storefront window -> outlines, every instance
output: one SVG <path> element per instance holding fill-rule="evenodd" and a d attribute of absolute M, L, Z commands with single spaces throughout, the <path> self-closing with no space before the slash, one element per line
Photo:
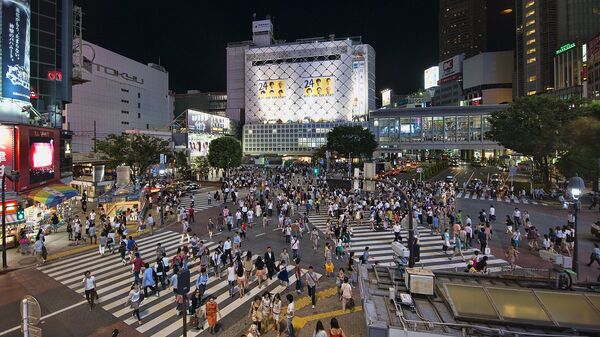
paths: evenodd
<path fill-rule="evenodd" d="M 447 116 L 445 117 L 444 118 L 444 141 L 449 141 L 451 142 L 456 140 L 456 116 Z"/>
<path fill-rule="evenodd" d="M 459 141 L 468 141 L 469 135 L 469 117 L 467 116 L 457 116 L 457 125 L 456 140 Z"/>
<path fill-rule="evenodd" d="M 433 141 L 442 141 L 444 136 L 444 122 L 443 117 L 433 117 L 433 128 L 432 137 Z"/>
<path fill-rule="evenodd" d="M 470 140 L 473 141 L 481 141 L 481 116 L 470 116 L 469 118 L 470 134 Z"/>
<path fill-rule="evenodd" d="M 491 125 L 489 121 L 490 117 L 489 115 L 485 115 L 483 116 L 482 117 L 483 124 L 482 133 L 482 140 L 491 140 L 489 136 L 487 135 L 491 130 Z"/>
<path fill-rule="evenodd" d="M 423 141 L 430 142 L 432 141 L 433 121 L 433 118 L 431 117 L 423 117 L 422 120 L 422 137 Z"/>

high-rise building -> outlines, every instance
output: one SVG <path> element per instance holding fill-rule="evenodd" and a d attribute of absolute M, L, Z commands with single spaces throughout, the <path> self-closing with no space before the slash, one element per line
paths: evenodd
<path fill-rule="evenodd" d="M 561 46 L 574 43 L 579 44 L 585 43 L 600 31 L 600 0 L 517 0 L 517 5 L 521 5 L 517 17 L 517 62 L 515 80 L 523 83 L 522 90 L 517 86 L 516 96 L 540 94 L 553 89 L 555 85 L 554 72 L 554 57 Z"/>
<path fill-rule="evenodd" d="M 441 0 L 439 11 L 439 60 L 441 61 L 456 55 L 465 53 L 466 58 L 477 54 L 486 48 L 486 29 L 485 14 L 485 0 Z"/>
<path fill-rule="evenodd" d="M 174 96 L 174 115 L 178 116 L 186 110 L 191 109 L 208 113 L 209 114 L 225 117 L 226 113 L 227 95 L 225 92 L 202 92 L 198 90 L 189 90 L 185 93 L 176 93 Z"/>

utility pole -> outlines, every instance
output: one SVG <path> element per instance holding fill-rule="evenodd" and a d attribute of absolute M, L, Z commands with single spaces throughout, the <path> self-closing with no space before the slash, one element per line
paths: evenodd
<path fill-rule="evenodd" d="M 94 134 L 93 142 L 94 140 L 93 152 L 97 152 L 97 133 L 96 124 L 96 120 L 94 120 L 93 123 L 93 136 Z"/>

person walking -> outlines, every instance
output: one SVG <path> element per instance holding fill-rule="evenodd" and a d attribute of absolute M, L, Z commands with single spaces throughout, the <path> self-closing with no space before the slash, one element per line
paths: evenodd
<path fill-rule="evenodd" d="M 201 330 L 205 327 L 201 319 L 206 316 L 203 309 L 202 311 L 202 295 L 198 289 L 196 289 L 193 294 L 191 298 L 191 305 L 189 309 L 189 314 L 193 316 L 190 320 L 190 326 L 194 326 L 197 330 Z"/>
<path fill-rule="evenodd" d="M 265 264 L 261 256 L 258 256 L 255 261 L 254 268 L 255 266 L 255 275 L 258 282 L 258 289 L 262 288 L 262 282 L 267 279 L 266 278 L 266 273 Z"/>
<path fill-rule="evenodd" d="M 138 324 L 141 325 L 142 323 L 140 315 L 140 305 L 143 299 L 141 291 L 138 283 L 133 283 L 126 302 L 125 306 L 129 305 L 129 306 L 133 311 L 132 316 L 138 320 Z"/>
<path fill-rule="evenodd" d="M 156 296 L 157 297 L 159 297 L 159 290 L 157 285 L 158 277 L 154 269 L 155 268 L 150 268 L 150 264 L 145 262 L 144 267 L 144 271 L 142 280 L 142 284 L 144 292 L 144 297 L 148 297 L 147 289 L 150 288 Z"/>
<path fill-rule="evenodd" d="M 291 245 L 292 253 L 293 251 L 292 257 L 294 260 L 298 258 L 298 252 L 300 245 L 300 241 L 297 235 L 291 239 Z"/>
<path fill-rule="evenodd" d="M 597 262 L 600 266 L 600 245 L 599 247 L 598 243 L 594 243 L 594 248 L 590 255 L 590 259 L 586 266 L 590 267 L 594 262 Z"/>
<path fill-rule="evenodd" d="M 183 221 L 182 219 L 182 231 L 180 243 L 183 243 L 185 238 L 187 237 L 187 241 L 189 244 L 190 240 L 190 236 L 189 234 L 192 230 L 188 221 L 184 219 Z"/>
<path fill-rule="evenodd" d="M 267 250 L 264 255 L 264 261 L 266 265 L 268 274 L 268 278 L 271 280 L 276 271 L 275 256 L 275 255 L 272 251 L 271 246 L 267 247 Z"/>
<path fill-rule="evenodd" d="M 346 276 L 340 288 L 341 295 L 342 311 L 344 314 L 347 307 L 352 307 L 351 303 L 352 299 L 352 287 L 350 286 L 348 277 Z"/>
<path fill-rule="evenodd" d="M 249 317 L 251 319 L 252 323 L 256 325 L 258 327 L 258 331 L 261 331 L 261 326 L 263 318 L 263 311 L 261 297 L 257 295 L 254 298 L 250 308 Z"/>
<path fill-rule="evenodd" d="M 339 324 L 336 318 L 334 317 L 333 317 L 330 322 L 330 326 L 329 337 L 346 337 L 346 336 L 345 332 L 341 329 Z"/>
<path fill-rule="evenodd" d="M 511 245 L 510 245 L 507 250 L 505 254 L 506 257 L 510 265 L 510 269 L 513 270 L 515 269 L 516 261 L 518 257 L 519 253 L 515 246 Z"/>
<path fill-rule="evenodd" d="M 288 303 L 286 311 L 287 331 L 289 337 L 295 337 L 295 333 L 292 321 L 295 315 L 295 306 L 294 299 L 293 295 L 287 293 L 286 298 L 288 302 Z"/>
<path fill-rule="evenodd" d="M 314 272 L 313 266 L 309 266 L 308 271 L 305 275 L 306 275 L 306 285 L 307 283 L 308 294 L 311 299 L 312 309 L 314 309 L 316 304 L 316 290 L 319 283 L 318 279 L 318 275 Z"/>
<path fill-rule="evenodd" d="M 241 298 L 244 296 L 246 284 L 247 281 L 244 269 L 243 264 L 238 262 L 238 265 L 236 269 L 237 284 L 240 297 Z"/>
<path fill-rule="evenodd" d="M 217 319 L 221 316 L 218 305 L 214 296 L 210 295 L 206 303 L 205 308 L 206 317 L 210 333 L 215 335 L 216 331 Z"/>
<path fill-rule="evenodd" d="M 312 243 L 313 249 L 314 250 L 316 251 L 318 247 L 319 234 L 318 231 L 316 227 L 313 227 L 312 231 L 311 229 L 311 233 L 310 238 Z"/>
<path fill-rule="evenodd" d="M 84 272 L 84 277 L 82 281 L 84 285 L 84 290 L 86 299 L 90 307 L 90 311 L 92 310 L 95 304 L 94 305 L 94 300 L 99 298 L 98 297 L 96 290 L 96 281 L 95 276 L 91 275 L 91 273 L 89 270 Z"/>
<path fill-rule="evenodd" d="M 317 322 L 317 324 L 315 327 L 315 332 L 313 335 L 313 337 L 329 337 L 329 335 L 325 331 L 325 327 L 323 327 L 323 321 L 322 323 L 319 319 Z"/>
<path fill-rule="evenodd" d="M 448 249 L 450 246 L 450 241 L 449 237 L 448 228 L 446 228 L 445 227 L 444 232 L 442 235 L 443 242 L 443 246 L 442 248 L 445 255 L 448 256 Z M 451 257 L 447 257 L 450 259 L 451 259 Z"/>

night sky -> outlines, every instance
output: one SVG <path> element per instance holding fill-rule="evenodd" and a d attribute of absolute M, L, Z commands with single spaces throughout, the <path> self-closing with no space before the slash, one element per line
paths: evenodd
<path fill-rule="evenodd" d="M 143 63 L 159 62 L 170 72 L 170 88 L 180 93 L 192 88 L 204 91 L 226 91 L 226 43 L 251 39 L 251 24 L 253 13 L 260 19 L 264 19 L 266 14 L 270 14 L 274 22 L 275 38 L 289 41 L 332 34 L 337 37 L 362 36 L 363 43 L 371 44 L 376 52 L 376 67 L 377 91 L 391 87 L 396 93 L 409 93 L 423 86 L 423 70 L 437 63 L 438 49 L 438 0 L 400 0 L 378 1 L 373 0 L 319 1 L 302 1 L 284 0 L 274 1 L 240 0 L 235 1 L 177 0 L 161 1 L 149 0 L 75 0 L 84 10 L 84 39 Z"/>

